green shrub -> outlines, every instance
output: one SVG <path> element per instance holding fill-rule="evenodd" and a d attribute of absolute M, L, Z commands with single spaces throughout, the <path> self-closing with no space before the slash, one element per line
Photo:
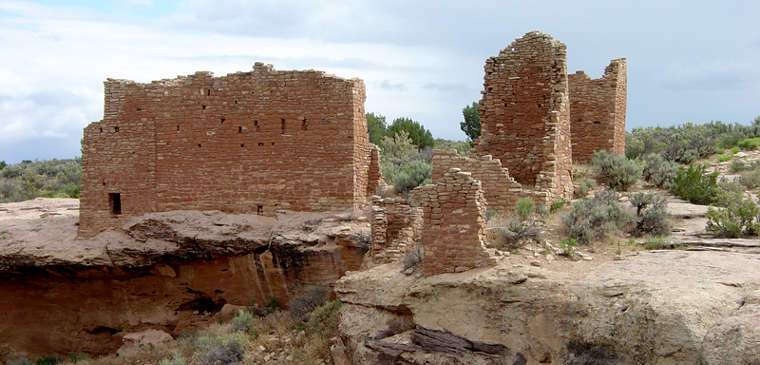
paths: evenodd
<path fill-rule="evenodd" d="M 650 250 L 654 250 L 668 248 L 672 245 L 670 241 L 665 236 L 659 235 L 649 236 L 645 238 L 644 243 L 644 248 Z"/>
<path fill-rule="evenodd" d="M 734 238 L 743 234 L 746 235 L 757 236 L 760 232 L 760 217 L 758 216 L 759 210 L 755 203 L 749 199 L 742 199 L 741 201 L 730 203 L 726 208 L 709 208 L 706 216 L 708 219 L 706 230 L 717 236 L 722 237 Z"/>
<path fill-rule="evenodd" d="M 555 202 L 550 205 L 550 213 L 553 213 L 558 210 L 565 206 L 565 205 L 569 203 L 569 202 L 565 200 L 561 200 L 556 202 Z"/>
<path fill-rule="evenodd" d="M 718 190 L 717 181 L 718 172 L 706 173 L 704 165 L 692 164 L 687 167 L 680 168 L 674 181 L 671 190 L 674 194 L 692 203 L 705 205 L 713 203 L 716 199 Z"/>
<path fill-rule="evenodd" d="M 631 196 L 630 200 L 632 204 L 636 209 L 636 223 L 632 231 L 634 235 L 639 236 L 647 234 L 661 236 L 670 234 L 670 226 L 666 219 L 667 214 L 666 209 L 666 198 L 654 193 L 644 193 L 640 192 Z"/>
<path fill-rule="evenodd" d="M 325 302 L 327 298 L 327 289 L 322 285 L 310 285 L 305 288 L 301 294 L 295 297 L 289 302 L 288 307 L 292 318 L 296 320 L 306 321 L 308 318 L 308 314 Z"/>
<path fill-rule="evenodd" d="M 747 170 L 748 166 L 741 160 L 733 160 L 729 167 L 729 171 L 732 173 L 735 173 Z"/>
<path fill-rule="evenodd" d="M 29 360 L 25 358 L 19 358 L 21 359 L 9 360 L 6 363 L 6 365 L 33 365 L 32 361 Z"/>
<path fill-rule="evenodd" d="M 717 206 L 724 207 L 740 202 L 743 198 L 745 191 L 744 185 L 737 181 L 730 181 L 723 179 L 718 182 L 718 187 L 715 201 L 712 203 Z"/>
<path fill-rule="evenodd" d="M 592 160 L 592 168 L 596 176 L 596 180 L 601 184 L 605 185 L 615 190 L 625 191 L 629 189 L 637 180 L 641 178 L 642 172 L 642 168 L 636 162 L 619 155 L 610 153 L 603 150 L 594 153 Z"/>
<path fill-rule="evenodd" d="M 397 192 L 406 193 L 413 188 L 425 183 L 429 182 L 432 175 L 432 165 L 404 131 L 392 136 L 386 136 L 383 138 L 382 149 L 381 168 L 384 179 L 389 183 L 393 185 Z"/>
<path fill-rule="evenodd" d="M 321 334 L 328 332 L 329 329 L 337 327 L 339 309 L 341 304 L 340 300 L 335 300 L 326 302 L 311 312 L 306 326 L 307 332 Z"/>
<path fill-rule="evenodd" d="M 731 160 L 733 156 L 729 154 L 721 156 L 717 159 L 718 164 L 719 163 L 725 162 Z"/>
<path fill-rule="evenodd" d="M 587 244 L 596 239 L 601 238 L 606 234 L 616 230 L 630 223 L 632 219 L 628 214 L 623 211 L 618 202 L 618 196 L 614 191 L 606 190 L 596 193 L 593 198 L 580 200 L 574 203 L 571 210 L 567 215 L 563 217 L 563 222 L 570 237 L 578 240 L 579 243 Z"/>
<path fill-rule="evenodd" d="M 760 147 L 760 137 L 758 138 L 749 138 L 745 139 L 738 143 L 738 147 L 745 150 L 754 150 Z"/>
<path fill-rule="evenodd" d="M 530 215 L 534 212 L 535 208 L 535 202 L 530 198 L 520 198 L 516 203 L 516 211 L 521 220 L 523 221 L 527 220 Z"/>
<path fill-rule="evenodd" d="M 276 310 L 281 308 L 281 304 L 273 297 L 271 295 L 269 300 L 265 306 L 265 310 L 268 312 L 272 312 Z"/>
<path fill-rule="evenodd" d="M 577 254 L 576 247 L 578 243 L 578 240 L 574 238 L 566 238 L 561 240 L 560 247 L 560 252 L 559 254 L 567 257 L 574 258 Z"/>
<path fill-rule="evenodd" d="M 74 363 L 85 360 L 89 360 L 90 359 L 90 355 L 86 353 L 76 352 L 70 352 L 68 356 L 68 361 Z"/>
<path fill-rule="evenodd" d="M 195 355 L 201 363 L 210 365 L 215 364 L 236 364 L 243 359 L 243 346 L 248 340 L 247 336 L 239 332 L 212 337 L 204 335 L 197 338 L 193 344 L 195 347 Z"/>
<path fill-rule="evenodd" d="M 245 332 L 249 331 L 251 324 L 252 319 L 253 321 L 253 315 L 248 311 L 238 310 L 237 314 L 231 319 L 232 326 L 235 331 Z"/>
<path fill-rule="evenodd" d="M 62 358 L 56 355 L 48 355 L 40 357 L 35 361 L 35 365 L 55 365 L 64 361 Z"/>
<path fill-rule="evenodd" d="M 186 359 L 181 356 L 176 355 L 169 359 L 165 359 L 160 362 L 159 365 L 186 365 L 187 363 Z"/>
<path fill-rule="evenodd" d="M 690 164 L 697 160 L 708 156 L 716 152 L 718 146 L 725 148 L 735 147 L 740 140 L 760 136 L 760 125 L 729 124 L 721 122 L 711 122 L 703 124 L 688 123 L 678 126 L 664 128 L 658 127 L 636 128 L 630 133 L 626 133 L 626 156 L 630 158 L 640 158 L 650 153 L 660 154 L 667 160 L 684 164 Z"/>
<path fill-rule="evenodd" d="M 642 172 L 644 179 L 656 186 L 662 188 L 669 188 L 676 176 L 678 171 L 678 164 L 670 161 L 665 160 L 661 155 L 651 153 L 644 156 L 643 159 L 644 166 Z"/>
<path fill-rule="evenodd" d="M 588 192 L 596 186 L 595 180 L 585 178 L 581 180 L 575 187 L 574 192 L 574 197 L 577 199 L 581 198 L 585 198 L 588 194 Z"/>
<path fill-rule="evenodd" d="M 754 169 L 754 170 L 741 173 L 739 181 L 746 189 L 754 189 L 760 187 L 760 169 Z"/>

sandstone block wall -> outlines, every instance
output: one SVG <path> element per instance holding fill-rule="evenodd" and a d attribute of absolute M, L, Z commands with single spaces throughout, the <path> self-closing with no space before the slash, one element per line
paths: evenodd
<path fill-rule="evenodd" d="M 548 35 L 533 31 L 516 40 L 496 56 L 486 60 L 483 96 L 479 104 L 481 127 L 481 135 L 477 140 L 472 153 L 476 155 L 491 155 L 500 161 L 514 179 L 523 184 L 534 187 L 541 200 L 548 201 L 572 198 L 573 185 L 571 180 L 572 156 L 569 115 L 570 111 L 566 63 L 566 46 Z"/>
<path fill-rule="evenodd" d="M 365 88 L 360 79 L 343 79 L 316 71 L 276 71 L 269 65 L 257 63 L 252 72 L 240 72 L 217 78 L 207 71 L 144 84 L 129 81 L 109 79 L 105 83 L 105 111 L 103 119 L 84 128 L 83 169 L 80 216 L 80 236 L 90 236 L 110 227 L 119 226 L 129 217 L 151 212 L 183 209 L 206 210 L 271 215 L 277 210 L 319 211 L 351 208 L 367 201 L 380 179 L 378 150 L 369 141 L 364 110 Z"/>
<path fill-rule="evenodd" d="M 384 198 L 374 197 L 372 205 L 371 230 L 372 238 L 372 251 L 373 263 L 380 264 L 392 262 L 401 258 L 407 250 L 412 248 L 419 243 L 422 235 L 423 219 L 423 211 L 421 207 L 410 206 L 409 202 L 402 198 Z"/>
<path fill-rule="evenodd" d="M 486 203 L 480 182 L 472 177 L 471 173 L 452 168 L 434 183 L 414 189 L 410 197 L 410 202 L 423 208 L 423 217 L 422 241 L 423 245 L 423 274 L 427 276 L 445 273 L 461 272 L 475 268 L 492 265 L 496 262 L 487 253 L 484 242 L 484 234 Z"/>
<path fill-rule="evenodd" d="M 612 60 L 606 68 L 603 76 L 598 79 L 592 79 L 582 71 L 568 75 L 570 98 L 570 115 L 571 125 L 573 162 L 589 162 L 595 151 L 605 150 L 619 154 L 625 154 L 625 132 L 627 85 L 627 71 L 626 58 Z"/>
<path fill-rule="evenodd" d="M 510 176 L 508 169 L 502 167 L 501 161 L 489 155 L 473 158 L 458 155 L 455 149 L 444 150 L 434 149 L 432 159 L 433 163 L 432 180 L 434 184 L 442 179 L 445 174 L 452 168 L 458 168 L 466 172 L 470 172 L 473 178 L 480 181 L 487 204 L 487 208 L 506 212 L 512 212 L 518 199 L 525 197 L 533 197 L 531 189 L 523 189 L 522 185 Z"/>

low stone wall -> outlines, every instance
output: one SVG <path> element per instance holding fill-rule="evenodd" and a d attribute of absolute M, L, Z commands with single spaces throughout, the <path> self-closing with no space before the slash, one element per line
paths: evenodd
<path fill-rule="evenodd" d="M 423 212 L 421 207 L 412 207 L 407 200 L 400 198 L 389 198 L 381 199 L 375 195 L 372 202 L 371 230 L 372 236 L 372 260 L 374 264 L 380 264 L 392 262 L 400 259 L 407 249 L 412 248 L 421 241 L 423 220 Z"/>
<path fill-rule="evenodd" d="M 473 178 L 480 181 L 484 196 L 487 203 L 487 209 L 508 212 L 513 210 L 517 201 L 524 197 L 533 197 L 533 191 L 524 187 L 509 175 L 508 169 L 503 167 L 501 161 L 489 155 L 472 158 L 458 155 L 455 149 L 440 150 L 436 148 L 433 152 L 433 161 L 432 182 L 436 183 L 452 168 L 458 168 L 466 172 L 470 172 Z"/>
<path fill-rule="evenodd" d="M 484 244 L 484 234 L 486 203 L 480 181 L 473 178 L 471 173 L 452 168 L 434 183 L 413 189 L 410 198 L 412 205 L 422 206 L 424 221 L 422 232 L 423 253 L 423 274 L 427 276 L 448 273 L 459 272 L 495 264 L 495 260 L 489 257 Z"/>

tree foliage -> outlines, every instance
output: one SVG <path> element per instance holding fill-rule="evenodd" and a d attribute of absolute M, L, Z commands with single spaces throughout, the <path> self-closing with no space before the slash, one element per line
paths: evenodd
<path fill-rule="evenodd" d="M 405 131 L 401 131 L 400 133 L 392 135 L 386 135 L 383 139 L 381 146 L 382 152 L 381 165 L 382 173 L 387 182 L 393 185 L 398 192 L 405 193 L 417 186 L 424 183 L 429 182 L 432 175 L 432 164 L 424 156 Z"/>
<path fill-rule="evenodd" d="M 480 136 L 481 132 L 480 116 L 477 102 L 474 102 L 470 105 L 464 107 L 462 111 L 464 120 L 460 124 L 460 128 L 468 137 L 471 143 Z"/>
<path fill-rule="evenodd" d="M 32 161 L 26 160 L 16 164 L 7 165 L 0 168 L 0 202 L 10 202 L 27 200 L 37 197 L 69 197 L 78 198 L 80 190 L 81 170 L 81 158 L 70 160 L 62 160 Z"/>
<path fill-rule="evenodd" d="M 432 147 L 434 142 L 431 132 L 425 128 L 422 124 L 409 118 L 401 117 L 402 118 L 397 118 L 388 126 L 386 136 L 394 137 L 403 131 L 407 133 L 407 135 L 411 140 L 413 144 L 417 146 L 418 149 L 422 149 L 426 147 Z"/>
<path fill-rule="evenodd" d="M 369 135 L 370 142 L 376 145 L 380 145 L 384 136 L 386 135 L 387 131 L 386 117 L 382 115 L 373 113 L 366 113 L 367 126 Z"/>

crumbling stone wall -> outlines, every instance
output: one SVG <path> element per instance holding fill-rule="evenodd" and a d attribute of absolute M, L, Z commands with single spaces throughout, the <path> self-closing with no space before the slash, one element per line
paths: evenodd
<path fill-rule="evenodd" d="M 627 67 L 625 58 L 612 60 L 606 68 L 603 76 L 598 79 L 592 79 L 582 71 L 568 75 L 570 98 L 570 115 L 571 125 L 573 162 L 589 162 L 595 151 L 604 150 L 623 155 L 625 151 L 625 130 L 627 87 Z"/>
<path fill-rule="evenodd" d="M 432 182 L 436 184 L 449 171 L 453 168 L 458 168 L 466 172 L 470 172 L 474 178 L 480 181 L 487 204 L 487 209 L 499 210 L 503 212 L 512 212 L 518 199 L 525 197 L 534 197 L 531 189 L 523 189 L 522 185 L 510 176 L 508 169 L 502 167 L 501 161 L 489 155 L 474 158 L 458 155 L 455 149 L 444 150 L 436 149 L 433 152 L 432 163 L 433 167 L 432 174 Z"/>
<path fill-rule="evenodd" d="M 410 196 L 410 201 L 422 207 L 423 213 L 422 241 L 423 245 L 423 274 L 427 276 L 445 273 L 461 272 L 475 268 L 489 266 L 495 264 L 494 259 L 490 257 L 485 248 L 484 235 L 486 204 L 480 181 L 473 178 L 471 173 L 461 171 L 457 168 L 452 168 L 434 183 L 414 189 Z"/>
<path fill-rule="evenodd" d="M 83 171 L 80 216 L 80 236 L 91 236 L 107 228 L 121 226 L 129 217 L 151 212 L 185 209 L 273 215 L 276 210 L 318 211 L 347 209 L 366 202 L 379 181 L 379 154 L 368 138 L 364 109 L 365 91 L 363 82 L 358 79 L 343 79 L 316 71 L 276 71 L 269 65 L 256 63 L 252 72 L 240 72 L 221 77 L 205 72 L 143 84 L 125 80 L 108 79 L 105 83 L 105 111 L 103 120 L 85 127 L 83 146 Z"/>
<path fill-rule="evenodd" d="M 498 159 L 516 181 L 534 188 L 541 200 L 548 201 L 572 198 L 573 185 L 571 180 L 572 156 L 569 116 L 570 110 L 566 63 L 566 46 L 548 35 L 533 31 L 516 40 L 496 56 L 486 60 L 483 96 L 479 104 L 481 133 L 472 151 L 476 155 L 491 155 Z"/>
<path fill-rule="evenodd" d="M 388 198 L 382 199 L 375 196 L 372 203 L 371 231 L 372 239 L 372 253 L 373 263 L 380 264 L 396 261 L 402 257 L 407 250 L 412 248 L 419 243 L 422 235 L 423 217 L 423 211 L 421 207 L 411 206 L 407 200 L 402 198 Z"/>

